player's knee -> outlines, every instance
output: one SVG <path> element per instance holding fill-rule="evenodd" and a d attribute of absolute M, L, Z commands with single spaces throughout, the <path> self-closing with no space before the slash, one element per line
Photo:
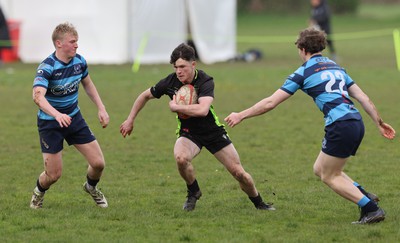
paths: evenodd
<path fill-rule="evenodd" d="M 338 174 L 328 171 L 330 170 L 325 170 L 320 166 L 318 164 L 314 164 L 313 171 L 314 169 L 314 174 L 320 178 L 322 182 L 323 182 L 328 185 L 330 185 L 334 182 L 333 181 L 337 175 Z"/>
<path fill-rule="evenodd" d="M 92 159 L 89 161 L 88 161 L 91 168 L 97 172 L 102 172 L 104 170 L 105 166 L 105 161 L 103 157 L 101 156 L 96 157 L 98 158 Z"/>
<path fill-rule="evenodd" d="M 45 171 L 46 179 L 48 183 L 52 184 L 58 181 L 58 178 L 59 180 L 62 174 L 62 171 L 60 170 L 56 171 L 55 171 L 51 173 L 50 173 L 47 171 Z"/>
<path fill-rule="evenodd" d="M 322 182 L 327 185 L 329 186 L 333 184 L 332 181 L 330 177 L 322 176 L 320 177 Z"/>
<path fill-rule="evenodd" d="M 251 177 L 247 172 L 240 170 L 236 171 L 235 170 L 232 174 L 235 179 L 241 183 L 246 184 L 246 185 L 251 183 L 252 182 L 252 178 Z"/>
<path fill-rule="evenodd" d="M 175 158 L 177 165 L 179 168 L 186 167 L 190 164 L 190 158 L 183 153 L 176 153 L 175 156 Z"/>
<path fill-rule="evenodd" d="M 320 175 L 319 176 L 322 182 L 329 186 L 334 184 L 335 175 L 333 174 L 328 173 L 320 172 Z"/>
<path fill-rule="evenodd" d="M 316 162 L 315 162 L 313 166 L 313 171 L 316 176 L 321 178 L 322 174 L 322 169 L 320 165 Z"/>
<path fill-rule="evenodd" d="M 94 163 L 90 166 L 97 172 L 102 172 L 104 170 L 105 166 L 105 165 L 104 161 L 100 161 L 96 163 Z"/>

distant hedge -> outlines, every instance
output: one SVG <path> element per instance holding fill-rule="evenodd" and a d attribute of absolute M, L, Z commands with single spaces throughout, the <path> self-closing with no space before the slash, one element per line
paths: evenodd
<path fill-rule="evenodd" d="M 328 2 L 330 5 L 333 12 L 337 14 L 352 13 L 356 13 L 357 10 L 360 3 L 360 0 L 329 0 Z"/>
<path fill-rule="evenodd" d="M 307 13 L 310 9 L 310 0 L 248 0 L 238 0 L 238 11 L 241 12 L 266 13 L 277 13 L 275 12 L 284 13 Z M 333 12 L 339 14 L 351 13 L 355 13 L 357 10 L 361 0 L 327 0 Z"/>

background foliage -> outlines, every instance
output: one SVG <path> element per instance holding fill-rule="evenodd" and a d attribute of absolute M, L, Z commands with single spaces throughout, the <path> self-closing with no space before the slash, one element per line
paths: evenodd
<path fill-rule="evenodd" d="M 274 0 L 238 0 L 238 11 L 241 12 L 264 13 L 274 13 L 279 12 L 283 14 L 287 13 L 298 14 L 309 12 L 310 8 L 310 0 L 282 0 L 278 1 Z M 333 12 L 339 14 L 350 13 L 354 14 L 358 9 L 361 0 L 327 0 Z"/>

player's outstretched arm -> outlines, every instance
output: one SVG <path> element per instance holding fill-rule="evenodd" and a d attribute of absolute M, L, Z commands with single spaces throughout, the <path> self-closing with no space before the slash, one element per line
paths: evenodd
<path fill-rule="evenodd" d="M 129 136 L 133 130 L 134 125 L 134 121 L 136 117 L 140 111 L 145 105 L 149 100 L 154 98 L 155 97 L 151 94 L 150 89 L 147 89 L 138 96 L 135 101 L 127 118 L 120 126 L 120 131 L 121 135 L 125 138 L 128 134 Z"/>
<path fill-rule="evenodd" d="M 395 137 L 395 130 L 388 124 L 384 122 L 383 121 L 378 112 L 377 109 L 374 104 L 364 92 L 355 84 L 351 85 L 348 90 L 349 91 L 349 95 L 355 98 L 361 105 L 366 112 L 371 118 L 374 122 L 378 128 L 382 136 L 383 136 L 388 139 L 394 139 Z"/>
<path fill-rule="evenodd" d="M 268 97 L 260 101 L 251 107 L 238 113 L 234 112 L 233 112 L 223 120 L 231 127 L 233 127 L 238 124 L 243 120 L 252 117 L 261 115 L 268 112 L 273 109 L 291 96 L 290 94 L 280 89 L 278 89 L 275 93 Z"/>

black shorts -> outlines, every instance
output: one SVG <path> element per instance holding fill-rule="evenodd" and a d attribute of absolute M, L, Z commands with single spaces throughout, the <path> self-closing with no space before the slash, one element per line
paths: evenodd
<path fill-rule="evenodd" d="M 212 154 L 213 154 L 219 151 L 223 148 L 232 143 L 232 142 L 229 138 L 229 137 L 225 131 L 220 132 L 216 132 L 208 134 L 200 134 L 202 135 L 196 134 L 188 133 L 181 130 L 179 136 L 181 137 L 185 137 L 187 138 L 197 145 L 201 150 L 203 146 Z"/>
<path fill-rule="evenodd" d="M 39 119 L 37 120 L 39 135 L 40 139 L 41 149 L 43 153 L 49 153 L 53 154 L 57 153 L 63 149 L 63 145 L 64 139 L 67 141 L 68 145 L 79 144 L 85 144 L 97 140 L 93 134 L 86 123 L 80 112 L 79 112 L 74 116 L 72 117 L 72 121 L 69 127 L 65 127 L 61 128 L 59 124 L 56 120 L 45 120 Z"/>
<path fill-rule="evenodd" d="M 346 158 L 351 155 L 355 155 L 360 144 L 363 138 L 365 130 L 364 125 L 362 120 L 347 120 L 343 121 L 337 121 L 326 127 L 325 128 L 325 136 L 322 142 L 322 151 L 327 154 L 333 156 L 342 158 Z"/>

